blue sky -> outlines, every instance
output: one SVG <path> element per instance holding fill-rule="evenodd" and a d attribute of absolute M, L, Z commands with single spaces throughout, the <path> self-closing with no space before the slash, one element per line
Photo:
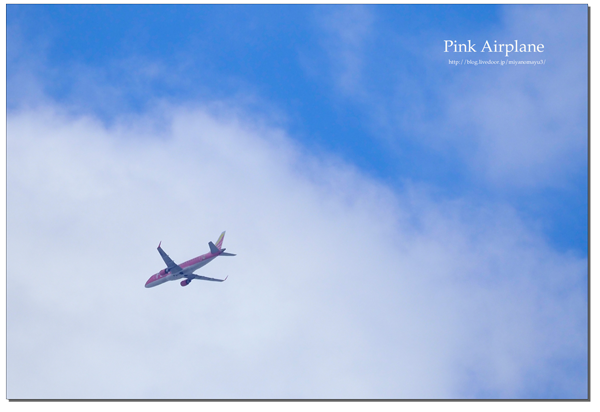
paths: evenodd
<path fill-rule="evenodd" d="M 264 301 L 279 305 L 291 286 L 306 293 L 307 302 L 295 296 L 287 314 L 298 320 L 282 340 L 295 338 L 300 331 L 310 334 L 306 351 L 298 346 L 296 355 L 317 359 L 321 337 L 336 347 L 357 329 L 362 333 L 347 350 L 347 360 L 364 350 L 380 347 L 382 353 L 348 365 L 343 357 L 323 363 L 317 378 L 288 357 L 290 374 L 279 378 L 289 383 L 308 378 L 338 381 L 329 394 L 309 385 L 297 389 L 233 386 L 232 392 L 206 391 L 191 397 L 348 397 L 350 392 L 368 397 L 586 397 L 587 384 L 587 140 L 587 6 L 125 6 L 8 6 L 7 17 L 9 339 L 9 395 L 29 397 L 79 396 L 130 397 L 186 397 L 178 392 L 153 394 L 148 386 L 123 390 L 30 393 L 19 384 L 29 377 L 11 375 L 11 338 L 31 336 L 34 320 L 11 321 L 12 290 L 23 288 L 10 263 L 32 252 L 32 238 L 45 239 L 51 232 L 75 247 L 68 257 L 118 254 L 118 259 L 151 260 L 154 244 L 170 232 L 174 254 L 186 259 L 201 253 L 189 245 L 224 229 L 242 251 L 254 250 L 253 237 L 269 244 L 280 235 L 281 257 L 264 273 Z M 476 43 L 479 50 L 485 41 L 544 43 L 545 53 L 514 53 L 508 59 L 548 61 L 542 66 L 454 66 L 448 59 L 500 59 L 504 54 L 444 54 L 445 39 Z M 418 313 L 415 320 L 403 320 L 416 337 L 392 363 L 385 362 L 403 335 L 384 320 L 379 327 L 352 307 L 354 300 L 368 303 L 370 315 Z M 398 390 L 391 382 L 402 380 L 397 369 L 410 359 L 428 359 L 417 382 L 431 382 L 431 390 Z M 298 280 L 282 282 L 274 276 L 300 257 L 311 281 L 334 275 L 320 293 Z M 340 295 L 335 312 L 312 329 L 297 308 L 314 300 L 316 308 L 329 312 L 328 293 Z M 167 297 L 134 294 L 138 305 L 176 305 L 178 290 Z M 450 343 L 444 354 L 429 361 L 424 342 L 442 337 Z M 240 259 L 234 263 L 215 262 L 226 275 L 227 267 L 261 276 L 261 270 Z M 279 350 L 273 329 L 280 321 L 269 316 L 259 335 Z M 82 247 L 81 240 L 93 235 L 94 239 L 121 237 L 116 246 Z M 403 287 L 424 298 L 400 303 L 391 291 Z M 356 289 L 344 282 L 375 278 L 384 285 Z M 156 325 L 145 325 L 131 340 L 162 333 Z M 348 252 L 369 252 L 355 267 L 347 266 Z M 313 236 L 343 245 L 311 248 Z M 49 204 L 47 212 L 22 207 L 32 201 Z M 398 272 L 407 280 L 384 280 L 377 274 Z M 240 290 L 221 299 L 243 301 L 248 297 Z M 47 183 L 38 169 L 43 163 L 56 184 Z M 381 384 L 380 389 L 366 387 L 360 373 Z M 221 217 L 226 226 L 202 220 L 201 215 Z M 535 346 L 551 338 L 555 341 L 544 353 Z M 242 304 L 227 320 L 244 319 Z M 214 325 L 204 325 L 224 339 L 229 335 Z M 263 315 L 272 311 L 266 303 L 253 309 Z M 468 319 L 473 329 L 452 333 Z M 339 325 L 340 333 L 327 336 L 328 325 Z M 89 209 L 75 224 L 67 217 Z M 136 227 L 137 236 L 122 228 L 129 223 Z M 146 223 L 159 215 L 169 222 Z M 240 377 L 253 365 L 242 362 Z M 353 369 L 345 382 L 339 371 Z M 17 353 L 12 368 L 23 366 Z M 546 326 L 556 320 L 560 333 Z M 431 308 L 422 305 L 431 298 L 437 301 Z M 130 223 L 133 214 L 148 218 Z M 36 290 L 27 294 L 36 305 Z M 69 293 L 57 287 L 57 297 Z"/>
<path fill-rule="evenodd" d="M 120 6 L 9 6 L 8 27 L 41 62 L 46 80 L 43 91 L 58 102 L 73 103 L 74 110 L 92 111 L 108 122 L 125 112 L 146 110 L 160 98 L 173 102 L 206 101 L 244 96 L 248 109 L 269 113 L 273 108 L 295 139 L 310 150 L 332 151 L 376 177 L 397 185 L 408 179 L 431 184 L 445 196 L 473 196 L 484 200 L 505 201 L 518 209 L 525 219 L 536 221 L 555 247 L 587 255 L 587 174 L 585 149 L 578 152 L 575 166 L 568 170 L 568 181 L 555 184 L 551 175 L 522 190 L 514 190 L 513 183 L 492 186 L 476 177 L 453 148 L 423 144 L 429 134 L 447 134 L 448 130 L 416 130 L 391 118 L 415 105 L 422 121 L 442 126 L 450 103 L 443 89 L 460 87 L 453 66 L 438 66 L 447 59 L 439 38 L 489 39 L 502 29 L 503 9 L 497 6 L 388 6 L 355 8 L 288 6 Z M 355 90 L 343 90 L 338 83 L 345 57 L 335 54 L 344 48 L 357 59 Z M 329 20 L 336 20 L 336 14 L 347 13 L 350 27 L 363 27 L 362 38 L 346 45 L 338 30 L 327 26 Z M 585 26 L 565 27 L 578 41 L 578 55 L 569 65 L 585 70 Z M 77 76 L 92 76 L 102 90 L 90 90 L 91 95 L 79 96 Z M 479 77 L 467 80 L 473 88 L 494 83 L 495 71 L 479 71 Z M 579 128 L 586 126 L 586 107 L 577 107 Z M 561 53 L 560 44 L 549 43 L 544 56 Z M 579 98 L 585 92 L 584 73 L 578 73 Z M 586 13 L 585 5 L 571 8 L 578 18 Z M 9 108 L 18 103 L 13 100 L 21 94 L 9 92 Z M 135 64 L 149 65 L 147 72 L 132 69 Z M 560 90 L 549 90 L 547 98 L 558 98 Z M 8 65 L 9 77 L 12 69 L 19 70 L 19 64 Z M 105 86 L 117 93 L 106 96 Z M 551 71 L 545 67 L 535 73 Z M 530 73 L 522 73 L 525 82 Z"/>

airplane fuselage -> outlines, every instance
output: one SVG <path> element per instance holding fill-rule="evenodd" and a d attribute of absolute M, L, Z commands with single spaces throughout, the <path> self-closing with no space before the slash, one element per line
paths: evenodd
<path fill-rule="evenodd" d="M 144 287 L 149 288 L 165 283 L 169 281 L 185 278 L 180 282 L 181 286 L 188 286 L 194 279 L 217 282 L 223 282 L 228 278 L 218 279 L 194 274 L 193 272 L 204 266 L 219 256 L 235 256 L 235 254 L 225 252 L 226 249 L 222 247 L 225 231 L 223 231 L 218 239 L 216 243 L 208 242 L 210 252 L 189 260 L 179 265 L 174 262 L 165 252 L 161 247 L 160 242 L 157 249 L 167 267 L 149 278 Z"/>
<path fill-rule="evenodd" d="M 187 261 L 179 265 L 184 270 L 182 271 L 173 270 L 169 272 L 164 269 L 149 278 L 145 285 L 146 288 L 157 286 L 168 281 L 177 280 L 181 279 L 190 275 L 195 271 L 209 263 L 223 252 L 222 250 L 215 254 L 210 252 Z"/>

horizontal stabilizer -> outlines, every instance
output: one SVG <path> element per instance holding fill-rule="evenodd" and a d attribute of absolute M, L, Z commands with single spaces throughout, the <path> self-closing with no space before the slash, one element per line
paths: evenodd
<path fill-rule="evenodd" d="M 218 254 L 220 251 L 220 249 L 216 247 L 214 243 L 212 241 L 208 243 L 210 248 L 211 253 L 216 254 Z"/>
<path fill-rule="evenodd" d="M 219 256 L 236 256 L 236 254 L 229 253 L 225 252 L 224 252 Z"/>

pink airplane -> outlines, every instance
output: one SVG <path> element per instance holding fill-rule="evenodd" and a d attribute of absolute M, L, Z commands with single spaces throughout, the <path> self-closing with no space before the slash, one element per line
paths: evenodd
<path fill-rule="evenodd" d="M 146 288 L 153 287 L 172 280 L 185 279 L 180 282 L 181 286 L 187 286 L 193 279 L 197 279 L 211 281 L 222 282 L 228 278 L 222 280 L 196 275 L 192 273 L 210 262 L 218 256 L 234 256 L 236 254 L 226 253 L 224 248 L 221 249 L 225 233 L 225 230 L 220 236 L 216 244 L 209 242 L 210 252 L 187 261 L 178 266 L 163 250 L 159 242 L 158 251 L 168 268 L 162 270 L 148 279 L 145 285 Z"/>

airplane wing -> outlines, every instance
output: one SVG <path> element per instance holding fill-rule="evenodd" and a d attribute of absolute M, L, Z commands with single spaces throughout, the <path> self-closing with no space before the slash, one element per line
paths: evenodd
<path fill-rule="evenodd" d="M 192 274 L 193 275 L 185 276 L 190 279 L 195 279 L 211 281 L 222 282 L 226 280 L 227 278 L 227 277 L 224 279 L 218 279 L 201 276 Z"/>
<path fill-rule="evenodd" d="M 184 270 L 178 265 L 164 252 L 160 246 L 160 242 L 158 248 L 158 251 L 167 266 L 167 268 L 169 272 L 177 271 L 179 272 Z"/>

